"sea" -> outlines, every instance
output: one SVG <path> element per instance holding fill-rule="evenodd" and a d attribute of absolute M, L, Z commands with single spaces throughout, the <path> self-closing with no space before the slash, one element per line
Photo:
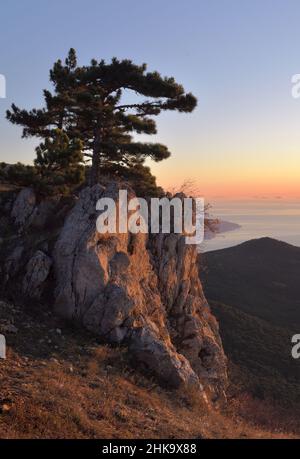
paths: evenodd
<path fill-rule="evenodd" d="M 218 200 L 210 202 L 210 216 L 218 218 L 224 221 L 235 223 L 241 226 L 236 229 L 218 234 L 212 238 L 203 242 L 200 246 L 200 251 L 203 252 L 226 248 L 234 246 L 251 239 L 261 238 L 266 236 L 292 244 L 300 247 L 300 200 L 270 199 L 257 199 L 253 200 Z"/>

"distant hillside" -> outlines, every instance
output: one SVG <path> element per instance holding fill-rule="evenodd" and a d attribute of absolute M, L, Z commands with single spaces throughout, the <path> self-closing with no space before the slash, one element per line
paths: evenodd
<path fill-rule="evenodd" d="M 300 284 L 299 280 L 300 270 L 300 248 L 269 238 L 262 238 L 249 241 L 234 247 L 206 253 L 203 257 L 203 273 L 202 278 L 205 285 L 206 294 L 210 299 L 234 306 L 249 314 L 262 318 L 275 325 L 290 327 L 295 333 L 300 332 Z"/>
<path fill-rule="evenodd" d="M 293 406 L 295 411 L 300 409 L 300 362 L 291 358 L 290 345 L 291 332 L 287 329 L 277 327 L 263 320 L 245 313 L 234 307 L 211 301 L 210 305 L 213 312 L 219 321 L 221 334 L 225 352 L 230 361 L 231 381 L 236 388 L 248 391 L 256 397 L 262 399 L 268 399 Z"/>
<path fill-rule="evenodd" d="M 295 333 L 300 333 L 300 285 L 299 281 L 300 249 L 285 243 L 267 238 L 250 241 L 234 247 L 207 253 L 203 256 L 200 270 L 205 292 L 214 313 L 218 318 L 225 351 L 231 362 L 233 382 L 261 398 L 271 398 L 281 402 L 297 403 L 300 409 L 300 361 L 291 358 L 291 336 Z"/>

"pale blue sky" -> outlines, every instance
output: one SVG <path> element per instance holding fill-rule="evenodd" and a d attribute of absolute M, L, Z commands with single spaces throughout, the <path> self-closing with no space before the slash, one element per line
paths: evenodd
<path fill-rule="evenodd" d="M 147 62 L 151 70 L 156 69 L 165 75 L 173 76 L 198 97 L 199 105 L 193 114 L 165 114 L 158 119 L 159 133 L 156 140 L 166 143 L 173 153 L 173 158 L 152 168 L 162 184 L 177 183 L 186 178 L 201 178 L 205 192 L 234 194 L 243 183 L 262 192 L 263 180 L 275 186 L 283 172 L 289 184 L 299 182 L 300 118 L 300 100 L 292 100 L 290 79 L 293 74 L 300 73 L 300 2 L 296 0 L 180 0 L 84 0 L 23 0 L 1 0 L 0 53 L 0 73 L 5 75 L 7 80 L 7 100 L 0 99 L 0 159 L 9 162 L 28 162 L 33 159 L 35 141 L 20 139 L 21 129 L 12 126 L 4 119 L 5 111 L 12 102 L 26 109 L 42 104 L 42 89 L 49 87 L 48 72 L 54 61 L 65 56 L 70 47 L 76 48 L 80 63 L 88 63 L 92 57 L 108 59 L 113 56 L 132 59 L 137 63 Z"/>

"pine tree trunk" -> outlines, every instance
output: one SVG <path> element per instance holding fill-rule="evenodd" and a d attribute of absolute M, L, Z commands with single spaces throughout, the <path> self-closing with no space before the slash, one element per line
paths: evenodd
<path fill-rule="evenodd" d="M 94 152 L 93 154 L 91 170 L 90 177 L 90 186 L 92 186 L 100 182 L 100 153 L 98 152 Z"/>

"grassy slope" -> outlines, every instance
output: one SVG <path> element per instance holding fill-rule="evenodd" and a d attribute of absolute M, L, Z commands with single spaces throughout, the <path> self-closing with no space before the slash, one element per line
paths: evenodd
<path fill-rule="evenodd" d="M 273 426 L 272 431 L 260 425 L 262 420 L 249 418 L 247 422 L 239 417 L 240 401 L 232 399 L 225 411 L 205 407 L 197 394 L 175 393 L 159 387 L 152 381 L 141 374 L 130 365 L 126 351 L 97 344 L 90 335 L 74 330 L 48 313 L 39 310 L 25 312 L 21 309 L 0 303 L 0 333 L 5 331 L 8 324 L 14 323 L 18 330 L 15 334 L 7 333 L 8 351 L 8 359 L 0 361 L 0 438 L 237 438 L 288 437 L 293 435 L 283 433 Z"/>

